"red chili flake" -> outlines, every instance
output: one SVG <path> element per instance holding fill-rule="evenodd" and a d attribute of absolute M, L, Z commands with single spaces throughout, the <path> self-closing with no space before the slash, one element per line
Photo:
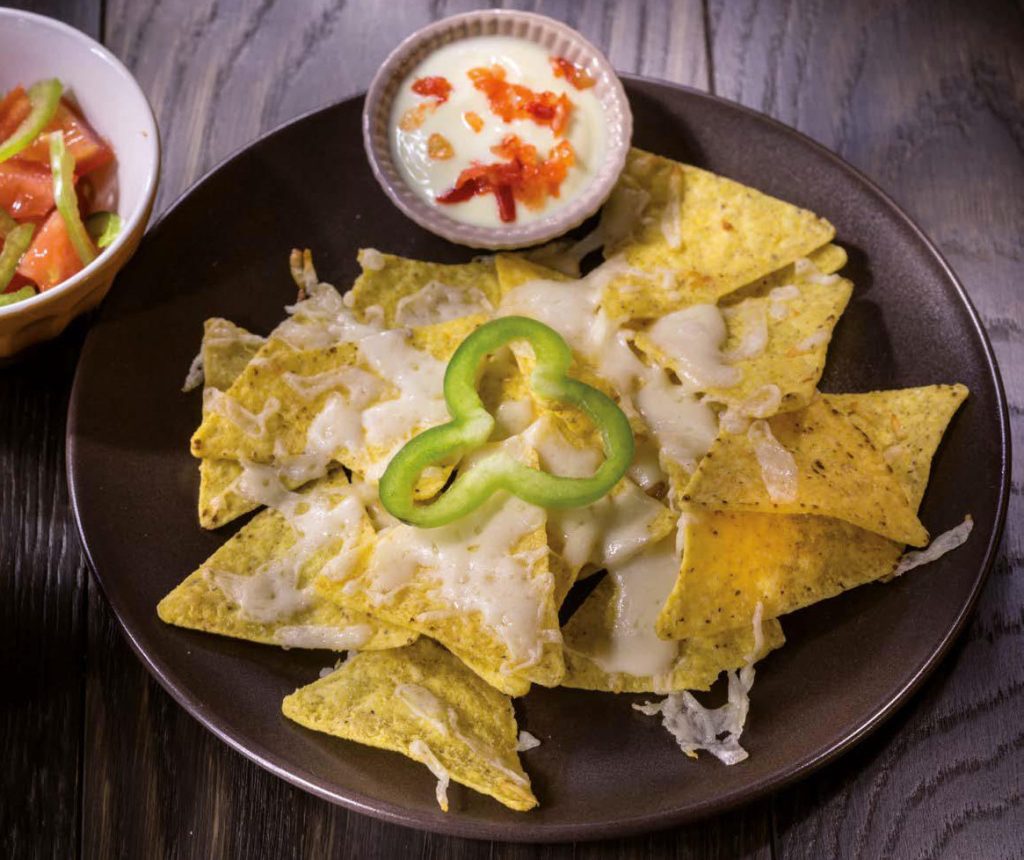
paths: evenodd
<path fill-rule="evenodd" d="M 561 186 L 575 160 L 575 154 L 570 142 L 563 140 L 551 149 L 546 159 L 539 156 L 536 147 L 525 143 L 517 135 L 508 135 L 500 143 L 492 148 L 492 152 L 506 160 L 490 164 L 474 164 L 462 171 L 452 189 L 436 198 L 439 203 L 448 204 L 463 202 L 479 194 L 494 193 L 500 218 L 505 223 L 516 221 L 516 203 L 520 202 L 532 209 L 542 208 L 548 197 L 559 197 Z"/>
<path fill-rule="evenodd" d="M 486 95 L 492 111 L 505 122 L 521 118 L 529 118 L 541 125 L 549 126 L 556 135 L 564 134 L 573 105 L 567 95 L 546 91 L 538 93 L 525 86 L 507 82 L 505 69 L 500 64 L 487 67 L 479 67 L 469 70 L 468 74 L 475 88 Z"/>
<path fill-rule="evenodd" d="M 550 60 L 555 77 L 563 77 L 578 90 L 584 90 L 594 86 L 597 81 L 581 66 L 572 62 L 565 58 L 552 56 Z"/>
<path fill-rule="evenodd" d="M 449 140 L 443 135 L 439 133 L 432 133 L 428 139 L 428 154 L 430 158 L 437 160 L 446 160 L 452 158 L 454 154 L 454 150 Z"/>
<path fill-rule="evenodd" d="M 439 76 L 431 76 L 417 79 L 412 85 L 412 91 L 419 95 L 433 97 L 438 105 L 442 104 L 448 100 L 452 90 L 452 85 L 446 78 Z"/>
<path fill-rule="evenodd" d="M 463 119 L 468 126 L 475 132 L 478 133 L 484 128 L 484 120 L 475 111 L 468 111 L 463 114 Z"/>

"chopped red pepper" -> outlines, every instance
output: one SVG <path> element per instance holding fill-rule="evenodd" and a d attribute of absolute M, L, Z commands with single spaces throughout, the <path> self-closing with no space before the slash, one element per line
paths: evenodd
<path fill-rule="evenodd" d="M 525 143 L 516 135 L 508 135 L 491 151 L 507 160 L 491 164 L 474 164 L 461 172 L 453 188 L 437 198 L 438 203 L 449 204 L 463 202 L 479 194 L 494 193 L 500 218 L 505 223 L 516 221 L 516 201 L 521 202 L 531 209 L 540 209 L 549 197 L 559 197 L 561 186 L 575 160 L 574 150 L 568 141 L 562 141 L 550 150 L 546 159 L 539 157 L 536 147 Z"/>
<path fill-rule="evenodd" d="M 552 56 L 550 60 L 555 77 L 563 77 L 578 90 L 583 90 L 594 86 L 596 82 L 592 76 L 581 66 L 572 62 L 565 58 Z"/>
<path fill-rule="evenodd" d="M 484 128 L 484 120 L 475 111 L 468 111 L 463 114 L 463 119 L 468 126 L 475 132 L 478 133 Z"/>
<path fill-rule="evenodd" d="M 550 91 L 536 92 L 523 85 L 510 83 L 506 79 L 506 71 L 500 64 L 487 67 L 479 67 L 469 70 L 468 75 L 473 82 L 474 87 L 487 97 L 492 111 L 504 121 L 509 122 L 515 119 L 531 119 L 541 126 L 548 125 L 557 136 L 563 134 L 568 124 L 572 103 L 564 93 L 556 94 Z"/>
<path fill-rule="evenodd" d="M 438 105 L 442 104 L 447 101 L 452 90 L 452 85 L 446 78 L 439 76 L 431 76 L 417 79 L 412 85 L 412 90 L 417 94 L 423 96 L 429 96 L 435 98 Z"/>

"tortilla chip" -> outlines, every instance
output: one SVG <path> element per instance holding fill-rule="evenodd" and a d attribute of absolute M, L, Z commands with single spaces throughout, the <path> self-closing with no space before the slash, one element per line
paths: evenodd
<path fill-rule="evenodd" d="M 446 322 L 470 315 L 490 314 L 497 305 L 500 297 L 494 264 L 491 259 L 453 265 L 424 262 L 381 253 L 373 249 L 361 249 L 358 258 L 363 271 L 344 301 L 362 315 L 372 306 L 381 307 L 386 327 L 417 326 Z"/>
<path fill-rule="evenodd" d="M 748 298 L 766 296 L 774 289 L 791 284 L 800 285 L 807 283 L 829 284 L 836 282 L 832 276 L 846 265 L 848 258 L 846 251 L 841 246 L 830 243 L 810 253 L 806 258 L 802 258 L 755 281 L 723 297 L 721 304 L 729 305 Z"/>
<path fill-rule="evenodd" d="M 323 474 L 331 462 L 336 462 L 375 481 L 394 452 L 418 432 L 449 417 L 440 392 L 446 362 L 463 338 L 485 318 L 477 316 L 414 329 L 410 333 L 392 332 L 398 346 L 412 350 L 409 361 L 434 380 L 436 391 L 426 410 L 411 413 L 393 380 L 381 378 L 364 362 L 355 343 L 342 342 L 323 348 L 298 349 L 273 336 L 218 402 L 211 401 L 207 416 L 191 440 L 194 456 L 215 457 L 275 465 L 291 472 L 291 465 L 307 480 Z M 355 415 L 357 426 L 361 413 L 386 403 L 394 405 L 400 414 L 405 407 L 403 431 L 385 444 L 365 444 L 361 438 L 353 442 L 338 437 L 338 422 L 327 420 L 321 432 L 315 432 L 318 418 L 331 416 L 333 409 Z M 420 486 L 420 497 L 432 496 L 444 483 L 448 474 L 439 471 Z M 323 444 L 310 444 L 311 433 Z"/>
<path fill-rule="evenodd" d="M 220 318 L 211 318 L 204 322 L 204 335 L 201 349 L 204 369 L 204 400 L 206 390 L 226 391 L 243 371 L 265 341 L 262 337 L 255 335 L 227 320 Z M 198 511 L 200 526 L 207 529 L 215 529 L 258 507 L 258 503 L 243 496 L 237 492 L 238 480 L 244 470 L 238 462 L 224 459 L 205 458 L 200 461 L 200 481 Z"/>
<path fill-rule="evenodd" d="M 628 268 L 608 283 L 602 306 L 613 319 L 655 318 L 690 304 L 711 302 L 805 256 L 829 242 L 835 234 L 832 225 L 812 213 L 715 174 L 633 148 L 606 209 L 615 210 L 617 197 L 645 192 L 648 198 L 631 237 L 605 245 L 605 259 L 620 258 Z"/>
<path fill-rule="evenodd" d="M 342 471 L 297 494 L 292 516 L 270 508 L 256 516 L 158 604 L 158 614 L 165 623 L 247 640 L 290 647 L 338 650 L 395 648 L 415 640 L 416 633 L 377 621 L 368 615 L 321 596 L 310 587 L 314 578 L 325 571 L 335 575 L 360 562 L 373 545 L 374 533 L 358 495 L 352 491 Z M 304 513 L 312 518 L 311 534 L 304 535 L 301 526 Z"/>
<path fill-rule="evenodd" d="M 405 649 L 355 654 L 336 671 L 284 698 L 281 708 L 285 716 L 307 728 L 380 749 L 394 751 L 427 765 L 443 781 L 438 788 L 438 799 L 444 812 L 448 807 L 444 789 L 447 778 L 487 795 L 514 810 L 525 811 L 538 806 L 517 754 L 517 728 L 511 700 L 477 677 L 441 647 L 423 638 Z"/>
<path fill-rule="evenodd" d="M 503 692 L 521 696 L 527 681 L 555 687 L 564 673 L 555 597 L 556 585 L 549 567 L 544 511 L 502 492 L 468 515 L 448 525 L 428 530 L 401 524 L 381 531 L 366 564 L 335 579 L 320 578 L 315 585 L 319 590 L 369 614 L 439 640 Z"/>
<path fill-rule="evenodd" d="M 563 628 L 566 668 L 563 686 L 612 692 L 642 692 L 665 693 L 709 689 L 721 672 L 738 669 L 752 659 L 759 660 L 784 642 L 780 624 L 774 620 L 762 623 L 763 645 L 757 654 L 751 615 L 744 626 L 716 635 L 699 634 L 682 642 L 666 642 L 658 639 L 654 628 L 658 612 L 676 579 L 680 564 L 671 538 L 649 548 L 624 564 L 615 564 Z"/>
<path fill-rule="evenodd" d="M 903 545 L 837 519 L 815 516 L 699 511 L 686 518 L 684 560 L 678 581 L 658 621 L 658 634 L 671 639 L 729 630 L 743 625 L 758 602 L 763 604 L 763 618 L 775 618 L 890 574 L 902 555 Z M 915 511 L 923 495 L 932 458 L 948 422 L 967 393 L 966 387 L 945 385 L 864 394 L 822 395 L 825 401 L 859 425 L 877 449 L 890 452 L 889 460 L 894 476 Z"/>
<path fill-rule="evenodd" d="M 796 466 L 796 496 L 791 500 L 771 500 L 750 434 L 721 433 L 688 485 L 682 500 L 706 509 L 735 512 L 804 513 L 834 517 L 899 542 L 921 547 L 928 543 L 928 535 L 891 470 L 863 432 L 820 397 L 803 410 L 777 415 L 767 421 L 776 441 L 791 454 Z"/>
<path fill-rule="evenodd" d="M 906 494 L 912 508 L 917 511 L 927 486 L 932 459 L 951 419 L 969 393 L 967 387 L 961 384 L 949 385 L 935 385 L 887 391 L 878 391 L 861 394 L 824 394 L 825 401 L 866 434 L 889 466 Z"/>
<path fill-rule="evenodd" d="M 773 414 L 803 408 L 813 399 L 817 384 L 822 374 L 833 329 L 851 297 L 852 285 L 848 280 L 837 280 L 836 284 L 824 285 L 809 283 L 794 287 L 800 294 L 785 301 L 775 300 L 767 296 L 748 299 L 723 309 L 727 330 L 727 338 L 721 349 L 726 356 L 740 350 L 757 329 L 768 334 L 765 346 L 756 356 L 735 359 L 731 364 L 741 372 L 740 380 L 732 386 L 709 386 L 705 392 L 707 399 L 733 408 L 739 413 L 752 409 L 762 418 Z M 645 331 L 637 333 L 634 343 L 638 348 L 654 362 L 676 373 L 680 372 L 678 360 L 661 349 Z M 764 408 L 766 401 L 775 404 L 774 408 Z"/>

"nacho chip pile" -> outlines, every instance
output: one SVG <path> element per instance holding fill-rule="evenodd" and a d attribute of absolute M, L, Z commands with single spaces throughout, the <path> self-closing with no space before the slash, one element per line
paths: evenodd
<path fill-rule="evenodd" d="M 261 509 L 158 605 L 159 616 L 170 624 L 277 646 L 349 652 L 339 667 L 284 699 L 283 712 L 297 725 L 404 755 L 425 765 L 437 780 L 438 803 L 447 811 L 450 782 L 468 786 L 518 811 L 538 805 L 517 753 L 536 744 L 520 744 L 513 703 L 535 684 L 617 693 L 660 693 L 670 698 L 639 710 L 661 714 L 686 753 L 706 749 L 731 764 L 747 756 L 739 745 L 755 663 L 784 643 L 780 617 L 851 588 L 893 576 L 906 545 L 926 546 L 930 537 L 918 516 L 933 456 L 967 389 L 958 384 L 839 395 L 817 391 L 831 337 L 855 287 L 839 274 L 847 258 L 827 220 L 707 171 L 634 149 L 594 232 L 580 240 L 448 266 L 364 249 L 358 254 L 363 273 L 344 295 L 317 278 L 309 253 L 293 252 L 291 267 L 301 293 L 279 326 L 263 337 L 220 319 L 207 320 L 198 364 L 205 374 L 202 417 L 190 447 L 200 462 L 199 523 L 213 529 Z M 631 422 L 638 454 L 628 473 L 608 495 L 586 508 L 547 511 L 502 492 L 465 518 L 435 530 L 397 522 L 380 505 L 376 484 L 392 456 L 413 436 L 448 419 L 442 387 L 446 362 L 466 336 L 488 319 L 511 314 L 533 317 L 557 329 L 574 351 L 572 374 L 614 397 Z M 528 465 L 568 477 L 591 475 L 603 458 L 600 433 L 581 412 L 543 400 L 530 389 L 531 350 L 516 344 L 491 356 L 479 377 L 480 396 L 497 421 L 489 447 L 500 447 Z M 478 451 L 423 472 L 416 498 L 430 500 L 459 471 L 472 469 Z M 707 691 L 725 672 L 730 700 L 708 712 L 688 691 Z M 599 249 L 604 261 L 582 275 L 579 261 Z"/>

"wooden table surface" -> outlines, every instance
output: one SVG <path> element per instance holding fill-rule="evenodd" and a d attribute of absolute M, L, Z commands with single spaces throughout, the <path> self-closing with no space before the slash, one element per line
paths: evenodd
<path fill-rule="evenodd" d="M 1004 546 L 968 630 L 934 676 L 903 710 L 857 748 L 809 779 L 741 810 L 674 831 L 607 843 L 536 847 L 473 842 L 405 830 L 326 804 L 259 769 L 210 735 L 170 699 L 134 658 L 88 572 L 68 506 L 63 439 L 69 387 L 88 320 L 82 320 L 57 341 L 0 370 L 0 793 L 1 856 L 172 857 L 778 857 L 1024 857 L 1024 468 L 1016 463 Z M 1024 439 L 1024 16 L 1020 2 L 918 2 L 790 0 L 636 0 L 509 2 L 566 20 L 607 52 L 616 68 L 700 87 L 765 112 L 816 138 L 874 178 L 923 226 L 952 263 L 981 313 L 1002 366 L 1018 449 Z M 359 92 L 396 41 L 431 20 L 481 4 L 440 0 L 41 0 L 25 6 L 63 19 L 101 40 L 131 68 L 156 109 L 165 151 L 158 212 L 222 158 L 296 115 Z"/>

